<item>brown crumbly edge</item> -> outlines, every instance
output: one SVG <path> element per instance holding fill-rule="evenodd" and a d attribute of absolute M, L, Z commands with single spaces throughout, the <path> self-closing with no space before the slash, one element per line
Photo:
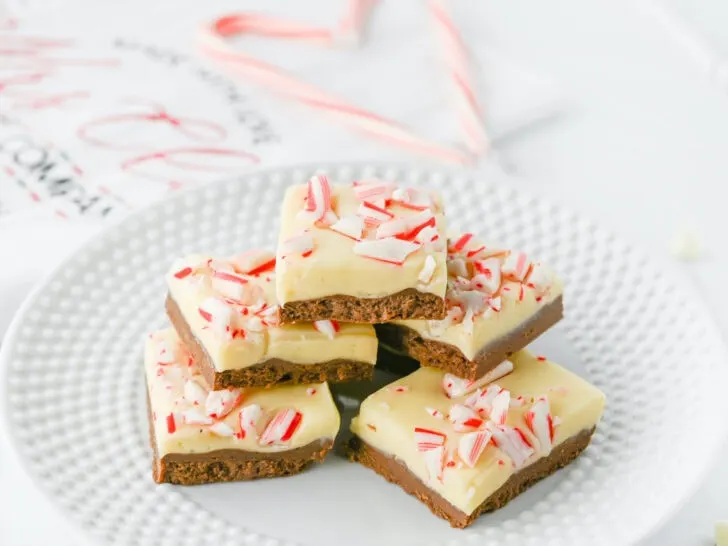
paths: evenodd
<path fill-rule="evenodd" d="M 301 472 L 310 464 L 322 462 L 333 446 L 333 440 L 320 440 L 292 450 L 266 453 L 262 453 L 231 449 L 216 450 L 207 453 L 185 454 L 169 454 L 159 457 L 154 430 L 151 407 L 147 394 L 150 444 L 153 450 L 152 476 L 156 483 L 168 483 L 182 485 L 197 485 L 222 482 L 250 480 L 264 478 L 288 476 Z"/>
<path fill-rule="evenodd" d="M 416 331 L 402 325 L 386 324 L 376 326 L 377 335 L 383 343 L 397 350 L 404 352 L 424 366 L 436 367 L 459 377 L 471 380 L 479 378 L 516 352 L 522 349 L 563 318 L 563 300 L 561 295 L 554 300 L 545 305 L 534 315 L 507 334 L 489 343 L 478 352 L 472 361 L 466 358 L 458 348 L 450 344 L 421 337 Z"/>
<path fill-rule="evenodd" d="M 374 365 L 369 363 L 345 359 L 336 359 L 320 363 L 308 364 L 293 363 L 279 359 L 271 359 L 245 368 L 234 370 L 217 371 L 205 348 L 196 338 L 182 315 L 179 307 L 169 294 L 166 301 L 167 314 L 174 328 L 192 355 L 208 385 L 214 390 L 245 387 L 269 387 L 289 385 L 321 383 L 327 381 L 332 383 L 359 380 L 372 380 Z"/>
<path fill-rule="evenodd" d="M 400 292 L 380 298 L 361 298 L 345 295 L 333 295 L 322 298 L 289 302 L 281 306 L 279 315 L 282 323 L 287 323 L 324 320 L 336 320 L 342 322 L 365 323 L 378 323 L 396 320 L 421 319 L 438 320 L 446 317 L 446 308 L 444 299 L 434 294 L 421 292 L 413 288 L 409 288 Z"/>
<path fill-rule="evenodd" d="M 448 521 L 453 528 L 464 528 L 470 525 L 483 513 L 492 511 L 502 507 L 514 498 L 539 481 L 572 462 L 588 445 L 595 428 L 584 430 L 555 447 L 549 456 L 540 459 L 512 475 L 502 486 L 487 498 L 469 515 L 456 508 L 437 493 L 426 486 L 421 480 L 411 473 L 403 463 L 370 446 L 355 436 L 349 443 L 348 459 L 364 465 L 419 499 L 436 515 Z"/>

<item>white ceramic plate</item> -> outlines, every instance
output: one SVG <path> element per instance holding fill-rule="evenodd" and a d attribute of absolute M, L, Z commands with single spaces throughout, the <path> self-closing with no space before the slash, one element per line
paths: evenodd
<path fill-rule="evenodd" d="M 8 332 L 2 355 L 7 423 L 24 463 L 40 487 L 82 527 L 106 543 L 133 545 L 196 544 L 333 545 L 384 544 L 613 545 L 633 543 L 659 524 L 696 487 L 717 449 L 726 413 L 726 351 L 712 322 L 695 298 L 659 266 L 585 219 L 515 189 L 452 171 L 421 171 L 407 168 L 352 165 L 274 170 L 202 188 L 141 211 L 95 239 L 58 269 L 27 301 Z M 607 410 L 589 449 L 575 463 L 536 486 L 497 513 L 483 516 L 468 530 L 452 530 L 417 501 L 370 471 L 332 454 L 324 464 L 296 477 L 253 482 L 184 488 L 152 483 L 142 375 L 142 336 L 165 323 L 163 274 L 175 256 L 194 251 L 226 253 L 275 244 L 277 211 L 286 184 L 303 182 L 317 169 L 340 181 L 373 174 L 442 190 L 451 222 L 501 243 L 523 249 L 552 264 L 566 280 L 566 320 L 539 340 L 537 350 L 579 372 L 606 392 Z"/>

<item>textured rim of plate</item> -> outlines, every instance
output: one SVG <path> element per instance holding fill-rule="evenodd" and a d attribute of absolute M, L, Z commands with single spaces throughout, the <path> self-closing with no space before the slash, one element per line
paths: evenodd
<path fill-rule="evenodd" d="M 325 164 L 316 163 L 284 166 L 250 171 L 235 177 L 181 191 L 177 195 L 134 211 L 97 233 L 55 266 L 25 299 L 13 318 L 5 334 L 0 351 L 0 398 L 3 410 L 2 423 L 20 464 L 59 513 L 67 515 L 86 536 L 97 536 L 80 521 L 73 510 L 53 501 L 50 489 L 46 487 L 37 470 L 24 456 L 14 424 L 10 418 L 9 386 L 10 366 L 18 332 L 35 303 L 60 271 L 83 255 L 88 249 L 114 232 L 157 209 L 185 199 L 189 195 L 234 182 L 243 182 L 247 179 L 270 176 L 294 175 L 298 172 L 333 172 L 365 170 L 378 173 L 401 172 L 416 173 L 415 177 L 434 175 L 477 183 L 478 173 L 452 168 L 431 168 L 403 163 L 342 162 Z M 660 513 L 656 513 L 651 519 L 630 522 L 633 529 L 629 538 L 635 543 L 645 539 L 657 532 L 679 508 L 685 504 L 705 479 L 712 465 L 716 463 L 728 426 L 716 418 L 715 424 L 719 433 L 703 438 L 703 464 L 696 467 L 690 480 L 685 482 L 681 491 L 671 491 L 669 500 Z M 623 250 L 629 252 L 644 263 L 666 266 L 662 261 L 637 249 L 598 224 L 544 198 L 522 188 L 509 189 L 552 210 L 570 214 L 572 219 L 581 223 L 581 227 L 601 233 L 608 240 L 620 244 Z M 706 318 L 705 323 L 710 326 L 705 337 L 712 338 L 713 348 L 721 353 L 723 379 L 727 379 L 728 348 L 711 314 L 693 286 L 683 287 L 696 311 Z M 257 534 L 258 538 L 267 540 L 271 545 L 290 544 L 283 539 Z M 673 271 L 665 271 L 666 280 L 673 285 L 681 284 Z M 716 399 L 716 409 L 728 410 L 728 397 Z M 499 179 L 486 182 L 494 186 L 505 186 Z M 470 535 L 463 540 L 471 543 L 474 536 Z M 461 544 L 460 540 L 450 544 Z"/>

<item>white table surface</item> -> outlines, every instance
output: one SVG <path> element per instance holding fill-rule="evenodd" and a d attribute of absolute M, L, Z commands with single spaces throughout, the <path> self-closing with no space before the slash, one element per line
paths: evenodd
<path fill-rule="evenodd" d="M 502 142 L 499 149 L 505 162 L 524 178 L 519 183 L 580 209 L 665 260 L 669 260 L 667 244 L 683 226 L 692 226 L 700 235 L 708 251 L 699 263 L 674 265 L 684 273 L 685 281 L 701 288 L 717 322 L 728 332 L 728 290 L 724 275 L 728 268 L 728 251 L 721 241 L 728 228 L 726 205 L 728 174 L 728 93 L 714 87 L 682 47 L 649 18 L 644 11 L 628 2 L 580 2 L 576 0 L 553 0 L 549 2 L 512 1 L 507 3 L 488 2 L 478 7 L 488 13 L 485 31 L 494 43 L 528 65 L 554 77 L 568 95 L 565 114 Z M 87 543 L 87 539 L 65 520 L 31 483 L 0 436 L 0 544 L 73 546 Z M 712 469 L 703 487 L 644 544 L 651 545 L 711 545 L 714 520 L 728 518 L 728 467 L 724 464 Z M 728 4 L 719 0 L 704 1 L 699 5 L 683 0 L 671 4 L 728 58 Z M 0 332 L 32 282 L 32 278 L 13 287 L 13 296 L 0 307 Z M 386 61 L 397 62 L 395 53 Z"/>

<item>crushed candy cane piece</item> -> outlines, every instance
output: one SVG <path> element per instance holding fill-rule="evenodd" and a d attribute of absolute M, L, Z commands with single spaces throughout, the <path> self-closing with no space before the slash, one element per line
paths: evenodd
<path fill-rule="evenodd" d="M 465 405 L 479 412 L 484 412 L 487 416 L 491 413 L 493 402 L 498 395 L 503 389 L 497 384 L 493 383 L 484 390 L 478 389 L 467 398 L 463 402 Z"/>
<path fill-rule="evenodd" d="M 487 258 L 489 259 L 475 261 L 473 264 L 474 270 L 478 273 L 474 276 L 473 280 L 481 284 L 483 290 L 490 294 L 495 294 L 499 289 L 501 282 L 501 266 L 500 261 L 496 258 Z"/>
<path fill-rule="evenodd" d="M 273 271 L 275 267 L 276 259 L 274 254 L 267 250 L 252 250 L 234 256 L 229 260 L 237 272 L 244 275 L 253 276 L 257 276 L 269 271 Z"/>
<path fill-rule="evenodd" d="M 422 247 L 420 244 L 402 240 L 392 237 L 382 239 L 362 241 L 354 244 L 353 250 L 355 254 L 368 258 L 397 265 L 401 265 L 406 261 L 407 257 Z"/>
<path fill-rule="evenodd" d="M 445 393 L 450 399 L 470 392 L 471 388 L 474 384 L 474 382 L 466 379 L 461 378 L 449 373 L 445 373 L 442 379 L 442 386 Z"/>
<path fill-rule="evenodd" d="M 384 208 L 369 202 L 364 202 L 359 207 L 356 213 L 364 219 L 365 224 L 372 227 L 377 226 L 382 223 L 394 218 L 393 214 Z"/>
<path fill-rule="evenodd" d="M 424 451 L 423 456 L 428 473 L 429 479 L 434 481 L 435 480 L 442 482 L 444 476 L 445 454 L 445 446 L 440 446 L 435 448 Z"/>
<path fill-rule="evenodd" d="M 427 209 L 411 216 L 395 218 L 389 221 L 384 222 L 379 225 L 376 232 L 376 238 L 379 239 L 390 237 L 395 237 L 400 239 L 409 241 L 414 240 L 421 231 L 428 227 L 436 227 L 436 220 L 431 210 Z"/>
<path fill-rule="evenodd" d="M 405 385 L 399 385 L 393 388 L 393 390 L 394 392 L 399 393 L 404 393 L 409 391 L 409 387 Z"/>
<path fill-rule="evenodd" d="M 299 426 L 303 417 L 301 413 L 293 409 L 283 409 L 278 411 L 271 421 L 267 425 L 260 437 L 259 442 L 260 445 L 284 445 L 289 441 Z"/>
<path fill-rule="evenodd" d="M 193 379 L 186 379 L 184 385 L 184 397 L 187 402 L 193 405 L 200 406 L 206 403 L 208 395 L 207 390 L 196 381 Z"/>
<path fill-rule="evenodd" d="M 433 276 L 434 272 L 436 268 L 436 262 L 432 255 L 427 255 L 425 261 L 421 270 L 418 276 L 419 281 L 425 284 L 429 284 Z"/>
<path fill-rule="evenodd" d="M 279 251 L 282 259 L 285 259 L 291 256 L 298 255 L 305 256 L 309 255 L 314 249 L 314 243 L 313 236 L 308 232 L 297 234 L 282 242 L 279 247 Z"/>
<path fill-rule="evenodd" d="M 176 426 L 175 417 L 174 413 L 171 413 L 167 415 L 166 420 L 167 430 L 169 434 L 172 434 L 176 432 Z"/>
<path fill-rule="evenodd" d="M 468 272 L 467 265 L 465 260 L 461 258 L 452 258 L 447 261 L 448 274 L 452 276 L 466 278 L 468 277 Z"/>
<path fill-rule="evenodd" d="M 527 426 L 537 439 L 539 444 L 539 453 L 544 456 L 548 455 L 551 451 L 554 437 L 554 424 L 552 416 L 550 412 L 550 405 L 548 399 L 544 397 L 539 397 L 533 404 L 530 410 L 525 414 L 524 418 Z"/>
<path fill-rule="evenodd" d="M 391 196 L 393 202 L 403 207 L 415 210 L 422 210 L 434 207 L 432 196 L 427 192 L 415 189 L 416 188 L 399 188 L 394 190 Z"/>
<path fill-rule="evenodd" d="M 537 295 L 541 296 L 549 289 L 553 282 L 554 278 L 554 273 L 546 266 L 536 261 L 532 266 L 526 280 L 527 284 L 535 290 Z"/>
<path fill-rule="evenodd" d="M 335 223 L 330 226 L 330 229 L 336 232 L 356 240 L 361 240 L 365 225 L 362 217 L 355 215 L 348 215 L 342 217 Z"/>
<path fill-rule="evenodd" d="M 243 298 L 248 280 L 238 274 L 218 271 L 214 271 L 211 277 L 211 285 L 214 290 L 225 297 L 237 302 L 243 300 Z"/>
<path fill-rule="evenodd" d="M 467 245 L 473 237 L 472 232 L 463 234 L 449 247 L 448 251 L 453 254 L 461 252 Z"/>
<path fill-rule="evenodd" d="M 233 310 L 226 302 L 219 298 L 215 297 L 206 297 L 199 305 L 198 312 L 203 319 L 211 324 L 217 334 L 225 338 L 231 336 L 233 317 Z"/>
<path fill-rule="evenodd" d="M 319 321 L 314 321 L 313 324 L 314 329 L 321 333 L 325 335 L 330 339 L 333 340 L 335 336 L 340 330 L 340 326 L 338 322 L 333 320 L 321 320 Z"/>
<path fill-rule="evenodd" d="M 499 424 L 505 424 L 510 406 L 510 392 L 504 388 L 493 398 L 488 415 L 491 420 Z"/>
<path fill-rule="evenodd" d="M 370 179 L 353 182 L 355 196 L 361 201 L 371 202 L 378 201 L 384 201 L 384 202 L 392 196 L 396 188 L 394 183 L 376 179 Z"/>
<path fill-rule="evenodd" d="M 322 175 L 315 175 L 308 180 L 306 205 L 300 214 L 314 222 L 327 226 L 336 222 L 338 218 L 332 209 L 331 186 L 326 176 Z"/>
<path fill-rule="evenodd" d="M 439 410 L 434 408 L 428 407 L 424 408 L 428 414 L 434 417 L 439 419 L 443 419 L 444 418 L 444 414 Z"/>
<path fill-rule="evenodd" d="M 501 268 L 503 274 L 519 281 L 523 281 L 527 274 L 530 266 L 526 254 L 522 252 L 510 251 Z"/>
<path fill-rule="evenodd" d="M 442 383 L 443 389 L 449 398 L 457 397 L 471 392 L 476 389 L 494 381 L 512 372 L 514 368 L 513 364 L 510 360 L 505 360 L 475 381 L 465 379 L 446 373 L 443 377 Z"/>
<path fill-rule="evenodd" d="M 182 419 L 185 424 L 192 425 L 209 425 L 214 422 L 212 418 L 204 414 L 200 410 L 193 408 L 189 408 L 191 409 L 186 410 L 181 413 Z"/>
<path fill-rule="evenodd" d="M 423 452 L 435 449 L 439 446 L 444 446 L 446 438 L 445 434 L 436 430 L 419 427 L 414 427 L 414 437 L 418 451 Z"/>
<path fill-rule="evenodd" d="M 529 458 L 535 451 L 522 431 L 516 427 L 512 427 L 505 425 L 498 425 L 489 420 L 486 424 L 486 428 L 492 435 L 492 440 L 496 447 L 508 455 L 516 468 L 521 468 Z"/>
<path fill-rule="evenodd" d="M 462 404 L 455 404 L 450 409 L 448 413 L 448 418 L 453 425 L 456 431 L 461 432 L 479 428 L 483 424 L 483 420 L 476 411 Z"/>
<path fill-rule="evenodd" d="M 220 421 L 210 426 L 208 429 L 216 435 L 223 437 L 230 437 L 234 435 L 234 432 L 232 428 L 224 422 Z"/>
<path fill-rule="evenodd" d="M 239 389 L 223 389 L 225 390 L 210 391 L 205 402 L 205 411 L 211 418 L 220 419 L 224 417 L 228 414 L 239 404 L 242 399 L 242 391 Z"/>
<path fill-rule="evenodd" d="M 472 468 L 476 466 L 479 459 L 491 439 L 492 433 L 486 429 L 480 431 L 470 432 L 463 434 L 459 441 L 457 451 L 460 458 L 468 467 Z"/>
<path fill-rule="evenodd" d="M 256 404 L 249 404 L 249 405 L 242 407 L 239 413 L 238 418 L 240 429 L 240 438 L 244 438 L 251 435 L 257 439 L 259 435 L 263 422 L 262 420 L 264 413 L 260 405 Z"/>
<path fill-rule="evenodd" d="M 318 390 L 312 387 L 308 387 L 306 390 L 306 394 L 310 396 L 312 396 L 316 394 L 317 391 Z"/>
<path fill-rule="evenodd" d="M 190 267 L 184 267 L 173 274 L 174 277 L 178 279 L 183 279 L 192 274 L 194 270 Z"/>

